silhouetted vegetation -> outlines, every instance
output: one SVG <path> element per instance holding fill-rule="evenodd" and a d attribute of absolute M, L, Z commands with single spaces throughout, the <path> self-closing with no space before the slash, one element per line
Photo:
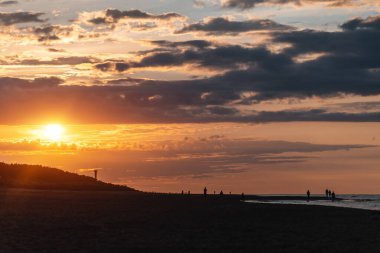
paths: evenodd
<path fill-rule="evenodd" d="M 40 189 L 74 190 L 120 190 L 133 191 L 134 189 L 128 187 L 106 183 L 98 181 L 91 177 L 85 176 L 63 171 L 58 169 L 36 165 L 14 164 L 10 164 L 0 163 L 0 188 L 17 188 Z"/>

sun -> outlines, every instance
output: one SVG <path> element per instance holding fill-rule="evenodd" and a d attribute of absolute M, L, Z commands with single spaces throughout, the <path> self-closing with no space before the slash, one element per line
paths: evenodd
<path fill-rule="evenodd" d="M 54 142 L 61 141 L 63 137 L 65 130 L 63 126 L 59 124 L 49 124 L 45 126 L 44 127 L 42 133 L 43 137 L 48 140 Z"/>

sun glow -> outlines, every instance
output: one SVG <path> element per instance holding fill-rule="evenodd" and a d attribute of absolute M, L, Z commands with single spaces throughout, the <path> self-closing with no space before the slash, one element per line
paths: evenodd
<path fill-rule="evenodd" d="M 59 124 L 47 124 L 43 129 L 42 134 L 44 138 L 48 140 L 53 142 L 57 142 L 62 140 L 65 129 Z"/>

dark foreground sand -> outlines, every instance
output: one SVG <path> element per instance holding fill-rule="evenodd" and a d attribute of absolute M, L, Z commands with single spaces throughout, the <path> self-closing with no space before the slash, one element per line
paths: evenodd
<path fill-rule="evenodd" d="M 334 252 L 380 252 L 380 212 L 360 210 L 312 206 L 255 204 L 244 203 L 226 196 L 222 199 L 209 198 L 205 200 L 202 196 L 174 196 L 121 192 L 76 192 L 62 191 L 0 190 L 0 252 L 40 252 L 162 252 Z"/>

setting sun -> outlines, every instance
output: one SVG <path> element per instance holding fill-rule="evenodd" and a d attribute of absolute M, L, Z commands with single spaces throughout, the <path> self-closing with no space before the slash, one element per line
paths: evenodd
<path fill-rule="evenodd" d="M 43 129 L 43 137 L 48 140 L 50 141 L 54 141 L 54 142 L 62 140 L 63 135 L 65 131 L 65 129 L 59 124 L 47 124 Z"/>

